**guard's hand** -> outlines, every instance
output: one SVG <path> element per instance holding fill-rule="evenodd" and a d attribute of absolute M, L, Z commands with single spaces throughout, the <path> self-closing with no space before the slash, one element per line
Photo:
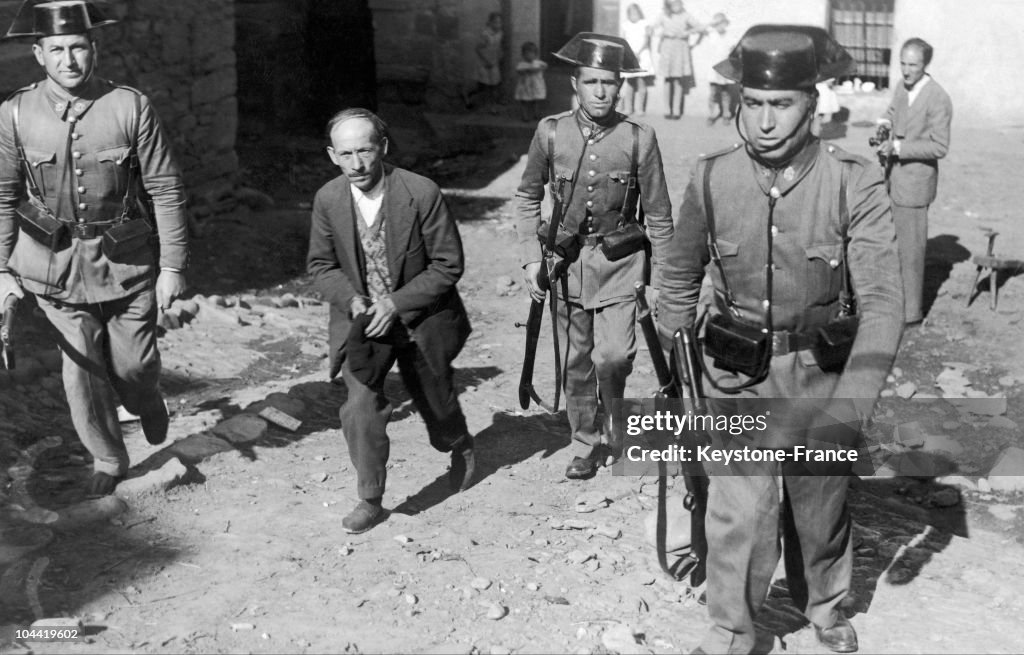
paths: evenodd
<path fill-rule="evenodd" d="M 350 303 L 350 316 L 354 318 L 368 311 L 369 307 L 368 301 L 363 296 L 355 296 Z"/>
<path fill-rule="evenodd" d="M 8 272 L 0 273 L 0 308 L 5 305 L 8 296 L 13 295 L 19 299 L 24 298 L 24 293 L 20 285 L 14 275 Z"/>
<path fill-rule="evenodd" d="M 658 303 L 660 294 L 660 290 L 648 284 L 645 288 L 645 295 L 648 306 L 651 312 L 652 318 L 657 319 L 659 311 Z"/>
<path fill-rule="evenodd" d="M 539 278 L 543 262 L 539 261 L 527 264 L 524 268 L 524 280 L 530 294 L 531 298 L 534 302 L 543 302 L 545 298 L 546 292 L 542 290 L 539 284 Z"/>
<path fill-rule="evenodd" d="M 169 309 L 174 300 L 182 295 L 185 291 L 187 287 L 184 274 L 179 272 L 165 270 L 161 270 L 158 276 L 156 286 L 156 298 L 159 309 L 164 310 Z"/>
<path fill-rule="evenodd" d="M 890 139 L 881 143 L 878 147 L 877 152 L 880 157 L 887 158 L 893 156 L 894 152 L 894 148 L 893 143 Z"/>
<path fill-rule="evenodd" d="M 365 333 L 366 338 L 376 338 L 385 336 L 390 330 L 397 316 L 397 311 L 393 302 L 389 296 L 385 296 L 372 305 L 367 311 L 373 316 L 366 328 Z"/>

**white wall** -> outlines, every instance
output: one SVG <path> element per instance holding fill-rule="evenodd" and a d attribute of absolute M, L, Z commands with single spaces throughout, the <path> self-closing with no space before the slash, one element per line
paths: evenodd
<path fill-rule="evenodd" d="M 890 76 L 893 85 L 900 81 L 898 49 L 907 38 L 920 37 L 931 43 L 935 50 L 929 71 L 951 96 L 954 109 L 954 124 L 998 127 L 1024 124 L 1024 101 L 1019 69 L 1024 57 L 1024 3 L 1019 0 L 985 0 L 966 4 L 961 0 L 896 0 L 894 20 L 894 53 Z"/>

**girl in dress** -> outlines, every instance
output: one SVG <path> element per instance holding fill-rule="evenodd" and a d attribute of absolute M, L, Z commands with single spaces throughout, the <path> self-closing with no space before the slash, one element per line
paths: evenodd
<path fill-rule="evenodd" d="M 477 59 L 474 75 L 477 87 L 463 97 L 467 109 L 473 108 L 472 99 L 479 94 L 484 96 L 486 104 L 490 105 L 490 111 L 494 114 L 498 113 L 497 105 L 500 99 L 503 28 L 501 12 L 492 12 L 489 16 L 485 27 L 475 48 L 475 52 Z"/>
<path fill-rule="evenodd" d="M 527 42 L 522 45 L 521 52 L 522 60 L 516 65 L 517 81 L 514 97 L 520 104 L 523 122 L 530 122 L 540 119 L 539 108 L 540 102 L 546 99 L 546 87 L 544 76 L 547 64 L 539 59 L 539 50 L 535 43 Z"/>
<path fill-rule="evenodd" d="M 689 40 L 692 35 L 703 33 L 706 28 L 691 17 L 685 10 L 682 0 L 666 0 L 663 12 L 654 27 L 654 34 L 659 37 L 659 74 L 665 80 L 668 112 L 666 118 L 675 120 L 681 118 L 685 107 L 685 96 L 694 85 L 694 80 Z M 675 111 L 675 97 L 679 97 L 679 112 Z"/>
<path fill-rule="evenodd" d="M 622 35 L 638 58 L 642 72 L 636 73 L 625 73 L 621 76 L 626 80 L 621 97 L 620 110 L 626 114 L 636 113 L 642 116 L 646 113 L 647 87 L 654 82 L 654 72 L 651 54 L 651 41 L 652 27 L 650 22 L 646 20 L 639 5 L 633 2 L 627 9 L 627 21 L 621 26 Z"/>

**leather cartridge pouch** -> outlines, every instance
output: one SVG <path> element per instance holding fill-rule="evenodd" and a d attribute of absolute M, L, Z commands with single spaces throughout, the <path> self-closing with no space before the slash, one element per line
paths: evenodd
<path fill-rule="evenodd" d="M 826 325 L 818 329 L 816 344 L 812 349 L 813 356 L 819 367 L 826 372 L 842 372 L 849 357 L 855 340 L 859 324 L 859 315 L 852 315 L 837 318 Z"/>
<path fill-rule="evenodd" d="M 604 234 L 600 246 L 606 258 L 610 261 L 617 261 L 644 249 L 646 244 L 646 235 L 642 227 L 634 220 L 626 220 L 619 214 L 619 227 L 612 232 Z"/>
<path fill-rule="evenodd" d="M 581 249 L 581 240 L 578 234 L 567 232 L 560 225 L 556 235 L 554 251 L 560 257 L 568 261 L 575 261 L 579 256 Z M 549 225 L 548 221 L 542 221 L 538 227 L 537 234 L 542 246 L 546 245 L 548 237 Z"/>
<path fill-rule="evenodd" d="M 70 246 L 71 241 L 70 234 L 67 224 L 56 217 L 48 210 L 31 201 L 26 201 L 17 208 L 18 223 L 20 232 L 25 234 L 54 252 L 58 252 Z"/>
<path fill-rule="evenodd" d="M 103 235 L 101 245 L 103 254 L 110 260 L 115 262 L 127 255 L 149 244 L 153 232 L 148 222 L 143 219 L 135 219 L 118 224 L 108 229 Z"/>
<path fill-rule="evenodd" d="M 770 346 L 768 336 L 759 327 L 738 323 L 722 313 L 710 317 L 706 324 L 704 339 L 704 352 L 713 359 L 716 367 L 734 373 L 741 373 L 750 377 L 756 376 L 760 373 Z"/>

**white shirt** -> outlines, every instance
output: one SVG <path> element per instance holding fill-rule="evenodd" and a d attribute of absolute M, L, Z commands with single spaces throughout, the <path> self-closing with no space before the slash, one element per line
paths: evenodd
<path fill-rule="evenodd" d="M 930 79 L 930 75 L 926 74 L 908 91 L 908 107 L 912 105 L 920 93 L 921 89 L 927 84 Z M 901 145 L 902 141 L 898 139 L 893 139 L 893 150 L 897 157 L 901 154 Z"/>
<path fill-rule="evenodd" d="M 384 183 L 384 176 L 382 175 L 379 181 L 373 188 L 366 192 L 359 189 L 355 186 L 351 184 L 351 191 L 358 211 L 367 226 L 372 225 L 376 220 L 380 212 L 383 203 Z"/>
<path fill-rule="evenodd" d="M 912 106 L 912 105 L 920 93 L 921 89 L 927 84 L 930 79 L 930 75 L 926 74 L 908 91 L 908 106 Z"/>

